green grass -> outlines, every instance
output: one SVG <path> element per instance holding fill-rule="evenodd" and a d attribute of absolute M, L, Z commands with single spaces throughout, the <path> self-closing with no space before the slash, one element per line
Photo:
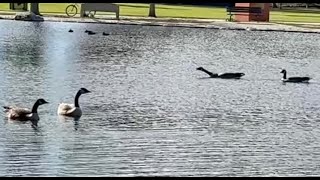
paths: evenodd
<path fill-rule="evenodd" d="M 203 18 L 225 19 L 226 17 L 225 9 L 221 8 L 209 7 L 204 7 L 184 6 L 162 5 L 157 4 L 156 7 L 156 13 L 158 17 L 173 17 L 180 18 L 178 17 L 185 18 Z M 115 3 L 120 5 L 120 16 L 130 16 L 147 17 L 149 10 L 149 4 L 131 3 Z M 50 14 L 54 13 L 61 14 L 65 14 L 65 8 L 70 4 L 66 3 L 40 3 L 39 9 L 42 14 Z M 0 3 L 0 11 L 9 11 L 9 3 Z M 102 12 L 98 12 L 98 14 L 105 14 Z"/>
<path fill-rule="evenodd" d="M 305 22 L 316 23 L 320 23 L 320 11 L 309 11 L 303 10 L 305 11 L 297 10 L 272 10 L 270 14 L 270 21 L 273 22 L 301 22 L 301 23 Z"/>
<path fill-rule="evenodd" d="M 156 13 L 157 17 L 188 18 L 213 19 L 226 19 L 227 17 L 225 8 L 221 7 L 190 6 L 184 5 L 176 5 L 156 4 Z M 320 23 L 320 11 L 298 10 L 273 10 L 270 14 L 270 21 L 273 22 L 316 22 Z M 115 3 L 120 5 L 120 16 L 128 16 L 147 17 L 149 10 L 149 4 L 135 3 Z M 40 3 L 40 12 L 43 14 L 65 14 L 65 9 L 69 3 Z M 8 3 L 0 3 L 0 13 L 10 12 Z M 99 14 L 106 14 L 101 12 L 96 13 Z"/>

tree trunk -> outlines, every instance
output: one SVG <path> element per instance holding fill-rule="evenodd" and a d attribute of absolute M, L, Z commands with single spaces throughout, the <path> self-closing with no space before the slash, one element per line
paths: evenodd
<path fill-rule="evenodd" d="M 155 3 L 150 3 L 149 12 L 149 17 L 156 17 L 155 8 Z"/>
<path fill-rule="evenodd" d="M 31 3 L 30 12 L 32 12 L 37 15 L 40 15 L 39 8 L 39 3 Z"/>
<path fill-rule="evenodd" d="M 277 4 L 275 3 L 271 3 L 273 4 L 273 8 L 277 8 Z"/>
<path fill-rule="evenodd" d="M 279 9 L 282 9 L 282 3 L 279 3 Z"/>

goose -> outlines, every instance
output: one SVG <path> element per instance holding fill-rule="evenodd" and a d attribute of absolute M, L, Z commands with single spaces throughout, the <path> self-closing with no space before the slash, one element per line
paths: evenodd
<path fill-rule="evenodd" d="M 231 79 L 239 79 L 246 74 L 242 73 L 218 73 L 220 74 L 210 72 L 203 68 L 203 67 L 199 67 L 196 69 L 202 71 L 206 73 L 212 78 L 216 78 Z"/>
<path fill-rule="evenodd" d="M 107 36 L 111 34 L 103 32 L 102 35 Z"/>
<path fill-rule="evenodd" d="M 85 30 L 85 34 L 86 33 L 89 35 L 97 34 L 94 32 L 89 30 Z"/>
<path fill-rule="evenodd" d="M 74 104 L 60 103 L 58 107 L 58 112 L 57 110 L 58 115 L 61 115 L 75 117 L 81 117 L 82 115 L 82 111 L 79 105 L 79 98 L 81 94 L 91 93 L 90 92 L 90 91 L 85 88 L 80 88 L 75 97 Z"/>
<path fill-rule="evenodd" d="M 67 32 L 73 32 L 73 30 L 71 29 Z"/>
<path fill-rule="evenodd" d="M 96 34 L 96 33 L 92 31 L 88 31 L 88 33 L 87 31 L 88 35 L 92 35 Z"/>
<path fill-rule="evenodd" d="M 279 73 L 283 73 L 283 78 L 281 80 L 284 82 L 293 82 L 298 83 L 303 82 L 307 82 L 312 78 L 308 77 L 291 77 L 287 78 L 286 73 L 287 75 L 287 71 L 285 69 L 281 69 L 283 70 Z"/>
<path fill-rule="evenodd" d="M 3 106 L 4 110 L 4 111 L 9 119 L 14 120 L 27 121 L 29 120 L 34 121 L 38 121 L 39 119 L 38 113 L 37 110 L 39 106 L 44 104 L 49 103 L 43 99 L 38 99 L 34 104 L 31 111 L 27 108 L 16 107 L 12 106 Z"/>

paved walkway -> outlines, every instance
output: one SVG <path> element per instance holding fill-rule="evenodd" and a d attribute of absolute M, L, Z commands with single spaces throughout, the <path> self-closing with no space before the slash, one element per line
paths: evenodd
<path fill-rule="evenodd" d="M 100 15 L 93 18 L 68 17 L 67 18 L 65 14 L 43 14 L 44 21 L 66 22 L 89 23 L 95 23 L 118 24 L 156 26 L 184 27 L 193 28 L 200 28 L 221 29 L 236 30 L 259 31 L 276 31 L 289 32 L 312 33 L 319 33 L 320 35 L 320 23 L 295 23 L 301 26 L 309 26 L 307 27 L 301 27 L 293 25 L 288 25 L 275 23 L 259 22 L 241 22 L 243 23 L 235 22 L 228 22 L 224 20 L 214 19 L 194 19 L 172 18 L 160 18 L 138 17 L 124 16 L 120 16 L 120 20 L 116 20 L 114 15 L 112 16 Z M 13 20 L 15 16 L 13 13 L 6 13 L 0 11 L 0 19 L 9 19 Z M 319 28 L 308 28 L 313 25 Z"/>

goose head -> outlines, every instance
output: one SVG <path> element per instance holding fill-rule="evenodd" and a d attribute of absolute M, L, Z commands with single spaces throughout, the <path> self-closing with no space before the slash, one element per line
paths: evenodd
<path fill-rule="evenodd" d="M 202 67 L 198 67 L 197 70 L 204 70 L 204 68 Z"/>
<path fill-rule="evenodd" d="M 285 69 L 281 69 L 283 70 L 279 73 L 286 73 L 286 70 Z"/>
<path fill-rule="evenodd" d="M 79 94 L 84 94 L 92 92 L 90 91 L 85 88 L 80 88 L 79 92 L 81 93 Z"/>
<path fill-rule="evenodd" d="M 41 98 L 42 99 L 39 99 L 35 102 L 39 105 L 41 105 L 49 103 L 48 102 Z"/>

